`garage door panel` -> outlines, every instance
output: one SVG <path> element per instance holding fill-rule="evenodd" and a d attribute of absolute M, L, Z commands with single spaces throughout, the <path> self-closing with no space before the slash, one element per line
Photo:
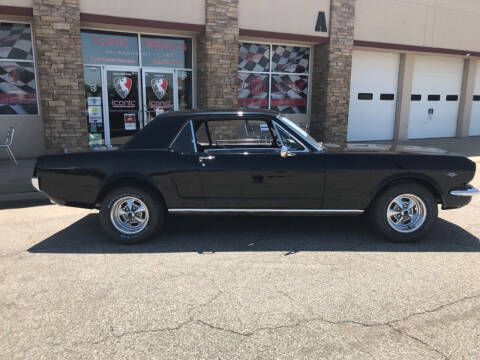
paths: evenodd
<path fill-rule="evenodd" d="M 477 65 L 476 78 L 474 90 L 474 94 L 471 117 L 469 133 L 470 136 L 480 136 L 480 61 Z"/>
<path fill-rule="evenodd" d="M 399 55 L 391 53 L 360 51 L 353 51 L 352 73 L 347 140 L 352 141 L 379 140 L 389 140 L 393 139 L 396 104 L 397 89 L 398 83 Z"/>
<path fill-rule="evenodd" d="M 422 55 L 416 55 L 412 88 L 413 95 L 410 108 L 410 115 L 408 135 L 408 139 L 446 137 L 454 137 L 456 133 L 457 122 L 463 70 L 463 59 L 459 58 Z"/>

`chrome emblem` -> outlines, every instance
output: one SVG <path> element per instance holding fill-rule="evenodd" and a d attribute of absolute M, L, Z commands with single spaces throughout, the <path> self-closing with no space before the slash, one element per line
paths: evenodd
<path fill-rule="evenodd" d="M 448 173 L 446 175 L 451 178 L 455 177 L 459 174 L 452 172 Z"/>

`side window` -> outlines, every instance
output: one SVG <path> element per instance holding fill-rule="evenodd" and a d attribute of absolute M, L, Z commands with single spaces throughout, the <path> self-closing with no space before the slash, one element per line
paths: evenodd
<path fill-rule="evenodd" d="M 202 146 L 206 146 L 210 145 L 210 141 L 208 135 L 207 127 L 205 122 L 198 127 L 198 128 L 195 134 L 196 138 L 198 144 Z"/>
<path fill-rule="evenodd" d="M 304 146 L 300 143 L 291 135 L 282 128 L 280 126 L 276 126 L 276 128 L 278 132 L 279 137 L 283 145 L 287 146 L 288 150 L 291 151 L 302 151 L 306 150 Z"/>
<path fill-rule="evenodd" d="M 197 145 L 204 150 L 221 149 L 246 148 L 268 148 L 277 147 L 272 135 L 272 131 L 268 122 L 263 120 L 251 119 L 239 120 L 219 120 L 215 119 L 206 121 L 199 125 L 196 131 Z"/>
<path fill-rule="evenodd" d="M 253 141 L 263 145 L 272 145 L 272 137 L 267 122 L 260 120 L 228 120 L 226 121 L 209 121 L 208 126 L 213 144 L 228 143 L 240 145 L 244 145 L 251 144 Z"/>
<path fill-rule="evenodd" d="M 182 129 L 178 134 L 171 144 L 170 148 L 178 152 L 185 153 L 191 153 L 195 152 L 194 143 L 192 138 L 192 134 L 191 125 L 189 121 Z"/>

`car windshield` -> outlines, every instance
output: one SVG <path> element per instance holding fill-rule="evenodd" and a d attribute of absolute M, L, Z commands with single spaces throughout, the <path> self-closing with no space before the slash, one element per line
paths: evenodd
<path fill-rule="evenodd" d="M 279 119 L 281 122 L 285 124 L 292 129 L 299 135 L 302 137 L 305 142 L 306 142 L 318 151 L 322 151 L 324 150 L 321 144 L 319 143 L 310 135 L 304 130 L 291 120 L 283 116 L 280 116 Z"/>

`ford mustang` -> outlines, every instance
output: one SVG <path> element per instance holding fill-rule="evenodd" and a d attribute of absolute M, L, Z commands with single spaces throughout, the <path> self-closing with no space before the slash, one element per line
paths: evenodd
<path fill-rule="evenodd" d="M 443 210 L 459 208 L 468 204 L 479 191 L 469 184 L 475 173 L 475 163 L 465 157 L 437 149 L 395 145 L 350 144 L 343 146 L 319 143 L 287 117 L 272 112 L 231 110 L 227 111 L 196 111 L 169 113 L 158 116 L 120 148 L 112 151 L 49 155 L 38 158 L 31 183 L 54 203 L 68 206 L 99 209 L 99 216 L 102 227 L 115 240 L 125 243 L 134 243 L 147 240 L 162 226 L 167 214 L 187 213 L 200 214 L 297 214 L 320 215 L 360 215 L 366 212 L 375 228 L 389 239 L 401 242 L 413 241 L 423 236 L 433 227 L 438 215 L 438 204 Z"/>

